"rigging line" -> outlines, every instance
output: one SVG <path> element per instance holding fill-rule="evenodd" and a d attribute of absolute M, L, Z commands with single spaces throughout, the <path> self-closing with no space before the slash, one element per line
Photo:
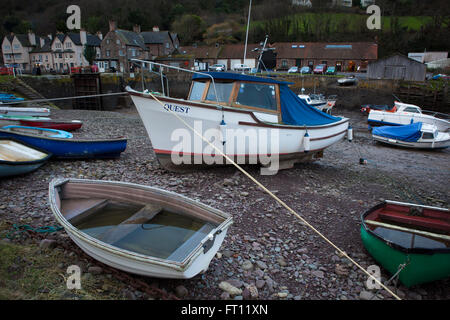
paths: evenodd
<path fill-rule="evenodd" d="M 280 199 L 263 185 L 229 157 L 225 153 L 210 142 L 201 134 L 199 133 L 177 114 L 173 111 L 169 109 L 165 109 L 168 110 L 182 122 L 186 126 L 191 130 L 204 141 L 208 144 L 217 152 L 232 164 L 245 175 L 263 190 L 267 193 L 291 213 L 299 219 L 307 226 L 334 248 L 343 256 L 349 260 L 362 271 L 377 283 L 382 286 L 385 290 L 398 300 L 402 299 L 398 296 L 377 279 L 349 256 L 348 256 L 346 252 L 342 250 L 338 247 L 330 240 L 318 230 L 287 205 L 285 202 Z M 164 104 L 156 98 L 151 92 L 147 93 L 155 100 L 164 107 Z"/>
<path fill-rule="evenodd" d="M 126 92 L 118 92 L 114 93 L 98 94 L 94 95 L 76 96 L 69 97 L 53 98 L 44 99 L 26 100 L 18 102 L 10 102 L 2 104 L 0 104 L 0 106 L 6 106 L 14 104 L 35 103 L 37 103 L 49 101 L 66 100 L 77 99 L 89 98 L 98 97 L 108 96 L 125 95 L 128 93 Z"/>

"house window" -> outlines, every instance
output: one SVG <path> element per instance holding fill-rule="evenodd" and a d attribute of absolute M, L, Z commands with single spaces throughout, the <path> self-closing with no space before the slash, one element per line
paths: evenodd
<path fill-rule="evenodd" d="M 120 45 L 120 40 L 118 38 L 116 41 L 117 46 L 118 45 Z"/>
<path fill-rule="evenodd" d="M 5 45 L 5 50 L 10 50 L 11 49 L 10 45 Z"/>
<path fill-rule="evenodd" d="M 125 56 L 125 55 L 123 51 L 124 50 L 119 50 L 119 56 Z"/>
<path fill-rule="evenodd" d="M 165 43 L 167 50 L 169 47 L 169 43 L 167 41 L 166 44 Z"/>
<path fill-rule="evenodd" d="M 287 67 L 288 63 L 287 65 L 287 60 L 282 60 L 282 67 Z"/>
<path fill-rule="evenodd" d="M 323 64 L 327 65 L 327 61 L 321 61 L 321 64 Z"/>
<path fill-rule="evenodd" d="M 106 44 L 110 44 L 110 39 L 106 39 Z"/>
<path fill-rule="evenodd" d="M 20 49 L 20 46 L 16 44 L 16 45 L 13 46 L 15 50 L 16 49 Z"/>
<path fill-rule="evenodd" d="M 70 42 L 67 42 L 66 44 L 66 48 L 71 48 L 72 47 Z"/>
<path fill-rule="evenodd" d="M 109 57 L 110 55 L 110 50 L 106 50 L 106 56 Z"/>

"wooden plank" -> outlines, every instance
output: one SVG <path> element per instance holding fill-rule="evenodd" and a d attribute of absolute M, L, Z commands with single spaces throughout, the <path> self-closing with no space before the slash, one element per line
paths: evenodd
<path fill-rule="evenodd" d="M 390 212 L 391 213 L 382 213 L 380 212 L 378 216 L 381 219 L 410 225 L 419 226 L 432 229 L 439 230 L 450 233 L 450 223 L 440 220 L 425 217 L 413 216 L 408 216 L 403 214 Z"/>
<path fill-rule="evenodd" d="M 396 230 L 422 235 L 429 237 L 437 238 L 442 239 L 449 241 L 450 241 L 450 236 L 434 233 L 419 230 L 402 227 L 394 225 L 371 220 L 365 220 L 364 222 L 367 224 L 383 227 L 391 229 Z"/>
<path fill-rule="evenodd" d="M 151 204 L 147 204 L 146 206 L 124 221 L 110 230 L 105 232 L 97 237 L 100 240 L 109 244 L 115 243 L 121 240 L 136 230 L 141 227 L 142 224 L 146 223 L 153 218 L 159 213 L 163 210 L 163 207 L 157 205 Z"/>
<path fill-rule="evenodd" d="M 61 212 L 67 220 L 70 220 L 71 225 L 78 223 L 82 219 L 97 211 L 99 209 L 106 205 L 108 199 L 101 199 L 97 198 L 95 199 L 89 198 L 87 199 L 74 199 L 62 200 L 61 207 Z"/>

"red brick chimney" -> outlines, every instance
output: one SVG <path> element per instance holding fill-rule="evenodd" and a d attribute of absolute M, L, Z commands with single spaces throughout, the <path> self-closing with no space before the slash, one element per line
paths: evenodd
<path fill-rule="evenodd" d="M 133 31 L 136 33 L 141 33 L 141 26 L 136 24 L 135 24 L 133 28 Z"/>
<path fill-rule="evenodd" d="M 109 23 L 109 31 L 115 31 L 116 29 L 116 22 L 114 20 L 110 20 Z"/>

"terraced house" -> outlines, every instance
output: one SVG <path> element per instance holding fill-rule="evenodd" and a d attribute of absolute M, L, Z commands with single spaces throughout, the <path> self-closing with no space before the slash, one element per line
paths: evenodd
<path fill-rule="evenodd" d="M 70 68 L 87 66 L 90 65 L 84 55 L 84 50 L 86 46 L 90 46 L 94 48 L 97 57 L 100 57 L 100 50 L 101 38 L 97 35 L 91 35 L 82 29 L 79 33 L 67 33 L 69 34 L 57 33 L 54 37 L 50 35 L 43 37 L 36 36 L 31 30 L 28 34 L 12 34 L 4 37 L 2 44 L 2 49 L 5 66 L 14 66 L 22 71 L 31 72 L 34 67 L 40 67 L 43 71 L 70 72 Z"/>
<path fill-rule="evenodd" d="M 109 31 L 105 36 L 101 43 L 101 54 L 100 58 L 96 59 L 96 63 L 99 67 L 100 72 L 107 71 L 113 68 L 117 71 L 124 72 L 129 72 L 131 64 L 129 60 L 133 58 L 140 59 L 148 59 L 148 50 L 145 45 L 143 38 L 136 31 L 138 30 L 130 31 L 117 28 L 115 21 L 109 21 Z"/>
<path fill-rule="evenodd" d="M 41 42 L 41 38 L 37 36 L 31 31 L 26 34 L 12 34 L 5 36 L 2 42 L 2 46 L 3 60 L 5 65 L 11 67 L 15 67 L 23 71 L 31 71 L 32 67 L 30 60 L 30 52 L 35 48 L 40 46 Z"/>

